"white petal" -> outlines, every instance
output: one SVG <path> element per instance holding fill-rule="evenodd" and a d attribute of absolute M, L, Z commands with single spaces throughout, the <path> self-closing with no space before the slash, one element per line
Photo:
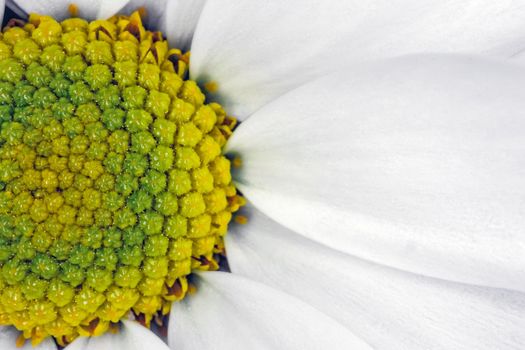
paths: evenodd
<path fill-rule="evenodd" d="M 525 291 L 525 106 L 525 68 L 505 63 L 466 57 L 442 56 L 416 56 L 367 65 L 303 86 L 264 107 L 237 129 L 229 143 L 228 151 L 241 154 L 243 165 L 235 176 L 239 188 L 256 207 L 280 223 L 312 239 L 353 255 L 389 266 L 429 276 L 467 283 Z"/>
<path fill-rule="evenodd" d="M 180 350 L 193 349 L 212 349 L 216 350 L 243 349 L 284 349 L 288 350 L 301 349 L 372 349 L 337 322 L 297 299 L 264 285 L 232 274 L 220 272 L 199 273 L 197 293 L 173 305 L 170 317 L 168 340 L 171 348 Z"/>
<path fill-rule="evenodd" d="M 219 88 L 217 97 L 225 106 L 228 112 L 243 119 L 263 105 L 296 86 L 353 62 L 404 54 L 425 52 L 484 53 L 506 56 L 510 56 L 525 47 L 525 8 L 520 0 L 469 0 L 465 1 L 443 0 L 377 0 L 367 1 L 351 0 L 326 2 L 317 0 L 261 1 L 223 0 L 219 1 L 209 1 L 204 10 L 195 35 L 192 50 L 191 76 L 203 82 L 215 81 Z"/>
<path fill-rule="evenodd" d="M 34 13 L 49 15 L 58 20 L 62 20 L 70 17 L 69 9 L 69 5 L 73 4 L 77 6 L 79 11 L 79 16 L 90 20 L 98 18 L 106 19 L 117 12 L 128 3 L 128 0 L 113 0 L 109 1 L 105 0 L 48 0 L 44 1 L 26 0 L 12 0 L 13 3 L 21 10 L 27 14 Z"/>
<path fill-rule="evenodd" d="M 130 0 L 110 0 L 112 1 L 104 0 L 100 0 L 100 7 L 98 12 L 96 18 L 101 19 L 105 19 L 110 17 L 118 13 L 124 7 L 128 4 Z"/>
<path fill-rule="evenodd" d="M 247 225 L 234 226 L 226 239 L 228 259 L 232 271 L 274 286 L 294 295 L 336 319 L 378 350 L 402 349 L 407 350 L 432 349 L 476 350 L 487 349 L 525 349 L 525 293 L 463 285 L 415 275 L 357 259 L 315 243 L 288 230 L 256 211 L 251 211 Z"/>
<path fill-rule="evenodd" d="M 190 48 L 193 35 L 201 14 L 203 8 L 207 0 L 173 0 L 168 2 L 166 9 L 166 35 L 171 46 L 186 50 Z"/>
<path fill-rule="evenodd" d="M 0 326 L 0 349 L 5 350 L 56 350 L 57 348 L 54 342 L 49 338 L 45 340 L 37 346 L 35 347 L 32 346 L 30 341 L 26 341 L 23 347 L 17 347 L 16 344 L 17 339 L 20 334 L 14 327 L 6 327 Z"/>
<path fill-rule="evenodd" d="M 151 350 L 169 350 L 169 347 L 158 337 L 151 331 L 136 322 L 124 320 L 118 334 L 107 333 L 98 337 L 80 337 L 64 349 L 67 350 L 138 350 L 142 350 L 146 349 Z"/>

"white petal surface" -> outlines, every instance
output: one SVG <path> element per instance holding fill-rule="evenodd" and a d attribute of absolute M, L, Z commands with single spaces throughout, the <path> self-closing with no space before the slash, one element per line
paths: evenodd
<path fill-rule="evenodd" d="M 21 10 L 27 14 L 32 13 L 36 13 L 49 15 L 60 21 L 71 16 L 68 10 L 70 4 L 75 4 L 78 8 L 80 17 L 92 20 L 98 18 L 108 18 L 117 12 L 128 3 L 128 0 L 113 0 L 109 1 L 103 0 L 48 0 L 44 1 L 26 0 L 13 0 L 12 2 Z"/>
<path fill-rule="evenodd" d="M 77 339 L 73 343 L 66 347 L 66 350 L 142 350 L 146 349 L 151 350 L 169 350 L 168 346 L 158 337 L 153 332 L 134 321 L 123 321 L 123 325 L 118 334 L 107 333 L 98 337 L 82 337 Z"/>
<path fill-rule="evenodd" d="M 192 47 L 191 75 L 202 82 L 214 81 L 219 84 L 216 98 L 225 105 L 227 111 L 243 119 L 261 106 L 302 83 L 353 62 L 404 54 L 425 52 L 484 53 L 505 56 L 511 56 L 525 47 L 525 7 L 521 1 L 511 0 L 469 0 L 465 1 L 445 0 L 374 0 L 368 1 L 352 0 L 327 2 L 315 0 L 263 1 L 257 0 L 208 1 L 197 28 Z"/>
<path fill-rule="evenodd" d="M 371 348 L 353 335 L 341 325 L 312 307 L 286 294 L 259 283 L 232 274 L 220 272 L 199 273 L 197 293 L 173 305 L 170 317 L 168 337 L 170 348 L 179 350 L 202 349 L 227 350 L 232 349 L 283 349 L 290 350 L 299 349 L 303 350 L 314 349 L 351 349 L 355 350 Z"/>
<path fill-rule="evenodd" d="M 4 327 L 0 326 L 0 349 L 3 350 L 56 350 L 57 348 L 54 342 L 50 339 L 45 340 L 37 346 L 35 347 L 32 346 L 30 341 L 26 341 L 23 347 L 17 347 L 16 342 L 20 332 L 16 331 L 13 327 Z"/>
<path fill-rule="evenodd" d="M 192 38 L 206 0 L 172 0 L 167 2 L 166 13 L 166 35 L 171 46 L 186 50 L 190 49 Z"/>
<path fill-rule="evenodd" d="M 463 285 L 415 275 L 357 259 L 310 241 L 284 228 L 257 211 L 250 211 L 248 225 L 234 226 L 226 238 L 228 260 L 232 271 L 274 286 L 294 295 L 336 319 L 370 344 L 374 349 L 383 350 L 401 349 L 406 350 L 433 349 L 476 350 L 511 349 L 525 349 L 525 293 Z"/>
<path fill-rule="evenodd" d="M 424 56 L 397 59 L 368 65 L 306 85 L 267 105 L 239 127 L 230 140 L 228 151 L 242 155 L 243 166 L 234 176 L 240 189 L 255 206 L 280 223 L 312 239 L 361 258 L 416 273 L 461 282 L 525 291 L 525 113 L 525 69 L 521 66 L 469 57 Z"/>
<path fill-rule="evenodd" d="M 111 1 L 105 0 L 99 0 L 100 2 L 100 7 L 96 17 L 98 19 L 105 19 L 110 17 L 118 13 L 122 10 L 124 6 L 129 3 L 130 0 L 116 0 L 118 1 L 112 0 Z"/>

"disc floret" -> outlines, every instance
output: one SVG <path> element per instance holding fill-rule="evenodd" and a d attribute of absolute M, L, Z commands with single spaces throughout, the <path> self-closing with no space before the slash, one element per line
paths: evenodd
<path fill-rule="evenodd" d="M 31 15 L 27 23 L 14 22 L 2 31 L 0 42 L 0 324 L 15 326 L 36 343 L 50 335 L 63 345 L 80 335 L 99 335 L 131 311 L 147 324 L 156 315 L 169 313 L 170 302 L 183 298 L 188 288 L 186 277 L 195 268 L 216 268 L 215 254 L 223 249 L 222 239 L 233 214 L 243 202 L 232 184 L 229 161 L 220 153 L 236 123 L 217 103 L 206 104 L 204 95 L 195 82 L 186 79 L 189 55 L 170 48 L 160 33 L 146 31 L 137 12 L 129 17 L 121 16 L 89 22 L 76 18 L 58 22 L 47 16 Z"/>

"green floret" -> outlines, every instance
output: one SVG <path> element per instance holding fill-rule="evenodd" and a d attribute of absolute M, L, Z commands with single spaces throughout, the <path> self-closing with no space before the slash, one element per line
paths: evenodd
<path fill-rule="evenodd" d="M 45 295 L 47 287 L 49 282 L 40 278 L 34 274 L 28 274 L 24 279 L 21 286 L 23 292 L 26 299 L 31 300 L 42 299 Z"/>
<path fill-rule="evenodd" d="M 167 186 L 167 182 L 166 175 L 162 172 L 154 170 L 150 170 L 142 177 L 140 182 L 142 188 L 154 196 L 158 194 L 164 190 Z"/>
<path fill-rule="evenodd" d="M 11 106 L 7 105 L 0 105 L 0 123 L 5 122 L 3 121 L 8 121 L 12 120 L 13 111 Z"/>
<path fill-rule="evenodd" d="M 48 280 L 56 276 L 59 270 L 59 266 L 55 259 L 49 256 L 42 254 L 37 254 L 35 258 L 33 259 L 32 263 L 31 270 L 35 275 L 39 276 L 44 279 Z"/>
<path fill-rule="evenodd" d="M 116 177 L 116 181 L 115 188 L 117 192 L 126 197 L 130 195 L 132 192 L 138 188 L 138 179 L 132 174 L 127 172 L 122 174 L 121 174 Z"/>
<path fill-rule="evenodd" d="M 52 74 L 49 69 L 33 61 L 27 68 L 25 76 L 29 83 L 34 86 L 38 88 L 43 87 L 47 87 L 53 78 Z"/>
<path fill-rule="evenodd" d="M 131 195 L 128 199 L 127 203 L 130 209 L 137 214 L 151 208 L 153 201 L 153 197 L 149 193 L 144 190 L 138 190 Z"/>
<path fill-rule="evenodd" d="M 145 255 L 149 257 L 156 257 L 165 256 L 168 248 L 169 243 L 169 239 L 165 236 L 158 234 L 160 235 L 149 236 L 146 240 L 144 248 Z"/>
<path fill-rule="evenodd" d="M 71 85 L 72 85 L 71 81 L 66 78 L 63 74 L 60 73 L 55 75 L 49 85 L 49 86 L 58 97 L 65 98 L 69 96 L 69 90 Z"/>
<path fill-rule="evenodd" d="M 105 231 L 103 243 L 104 246 L 110 248 L 120 248 L 122 245 L 122 231 L 117 228 L 112 227 Z"/>
<path fill-rule="evenodd" d="M 66 58 L 63 67 L 62 65 L 62 70 L 71 81 L 78 81 L 82 79 L 84 75 L 84 72 L 87 67 L 87 65 L 81 55 L 76 55 L 74 56 L 70 56 Z"/>
<path fill-rule="evenodd" d="M 117 86 L 113 85 L 109 85 L 100 89 L 97 93 L 95 99 L 100 108 L 105 111 L 114 108 L 118 107 L 120 100 L 120 92 Z"/>
<path fill-rule="evenodd" d="M 121 287 L 134 288 L 138 285 L 141 280 L 142 280 L 143 276 L 142 272 L 136 267 L 132 266 L 121 266 L 116 272 L 114 277 L 115 279 L 115 284 Z"/>
<path fill-rule="evenodd" d="M 84 281 L 85 277 L 85 273 L 83 268 L 69 261 L 61 264 L 61 269 L 60 278 L 65 282 L 69 283 L 72 287 L 76 287 Z M 79 259 L 83 258 L 76 252 L 78 251 L 74 249 L 72 253 L 76 254 L 75 259 Z M 85 257 L 88 257 L 87 253 Z M 86 265 L 90 265 L 87 262 Z M 93 257 L 90 258 L 93 259 Z"/>
<path fill-rule="evenodd" d="M 139 225 L 143 232 L 149 235 L 157 234 L 161 233 L 162 227 L 163 227 L 164 217 L 160 214 L 153 211 L 147 211 L 139 215 L 140 218 Z"/>
<path fill-rule="evenodd" d="M 123 130 L 116 130 L 109 136 L 108 141 L 111 150 L 117 153 L 123 154 L 127 153 L 129 146 L 129 135 L 127 131 Z"/>
<path fill-rule="evenodd" d="M 17 107 L 23 107 L 31 105 L 33 98 L 34 93 L 36 90 L 36 88 L 24 81 L 16 83 L 14 90 L 12 93 L 13 101 Z"/>
<path fill-rule="evenodd" d="M 170 146 L 174 144 L 175 135 L 177 128 L 175 123 L 165 119 L 157 119 L 153 124 L 152 133 L 155 137 L 158 143 L 166 146 Z"/>
<path fill-rule="evenodd" d="M 21 123 L 15 122 L 5 122 L 1 124 L 0 139 L 10 145 L 16 145 L 21 143 L 24 134 L 25 128 Z"/>
<path fill-rule="evenodd" d="M 167 192 L 159 193 L 155 198 L 155 203 L 154 208 L 163 215 L 168 216 L 175 215 L 178 211 L 178 206 L 177 197 L 171 193 Z"/>
<path fill-rule="evenodd" d="M 60 72 L 67 56 L 60 45 L 52 45 L 44 48 L 44 49 L 40 58 L 41 63 L 47 67 L 55 73 Z"/>
<path fill-rule="evenodd" d="M 67 98 L 61 97 L 57 102 L 53 104 L 52 111 L 53 109 L 53 114 L 57 119 L 61 121 L 73 115 L 75 110 L 75 107 Z"/>
<path fill-rule="evenodd" d="M 113 283 L 113 273 L 109 270 L 98 268 L 89 268 L 86 273 L 86 284 L 98 292 L 103 292 L 110 287 Z"/>
<path fill-rule="evenodd" d="M 39 107 L 47 109 L 53 106 L 54 103 L 56 102 L 57 98 L 49 88 L 45 87 L 42 87 L 35 91 L 35 92 L 33 96 L 33 104 L 37 107 Z"/>
<path fill-rule="evenodd" d="M 141 265 L 144 257 L 142 247 L 135 245 L 133 246 L 125 246 L 119 250 L 119 260 L 123 265 L 127 265 L 137 267 Z"/>
<path fill-rule="evenodd" d="M 0 61 L 0 80 L 9 82 L 16 83 L 20 81 L 24 75 L 25 71 L 24 70 L 24 66 L 20 63 L 13 59 L 8 59 Z"/>
<path fill-rule="evenodd" d="M 0 104 L 11 104 L 13 101 L 11 94 L 13 90 L 13 84 L 12 84 L 8 82 L 0 82 Z"/>
<path fill-rule="evenodd" d="M 94 251 L 83 245 L 79 245 L 72 249 L 72 251 L 70 257 L 68 260 L 71 264 L 77 265 L 84 268 L 91 265 L 92 260 L 93 262 L 94 256 Z"/>
<path fill-rule="evenodd" d="M 112 78 L 112 74 L 110 68 L 106 65 L 98 64 L 86 67 L 84 79 L 90 86 L 93 90 L 97 90 L 102 88 L 106 86 L 111 82 Z"/>
<path fill-rule="evenodd" d="M 151 152 L 152 149 L 156 146 L 156 142 L 154 138 L 150 132 L 146 131 L 135 133 L 131 136 L 131 151 L 139 153 L 145 155 Z"/>
<path fill-rule="evenodd" d="M 118 262 L 118 257 L 114 250 L 111 248 L 101 248 L 96 251 L 96 256 L 95 265 L 106 269 L 111 271 L 115 270 Z"/>
<path fill-rule="evenodd" d="M 143 88 L 139 86 L 133 86 L 124 89 L 122 93 L 123 102 L 122 104 L 125 108 L 129 110 L 136 109 L 141 109 L 144 105 L 147 94 L 147 91 Z"/>
<path fill-rule="evenodd" d="M 26 276 L 30 266 L 26 263 L 16 259 L 13 259 L 6 262 L 2 267 L 2 276 L 5 281 L 10 284 L 14 285 L 23 280 Z"/>
<path fill-rule="evenodd" d="M 113 109 L 108 109 L 104 111 L 102 118 L 103 123 L 104 123 L 108 130 L 113 131 L 114 131 L 123 127 L 124 122 L 125 112 L 124 111 L 120 109 L 116 109 L 112 108 Z"/>
<path fill-rule="evenodd" d="M 68 93 L 70 97 L 71 102 L 78 106 L 79 105 L 84 104 L 90 102 L 94 99 L 94 95 L 91 91 L 89 87 L 82 81 L 77 81 L 79 82 L 72 83 L 69 87 Z"/>
<path fill-rule="evenodd" d="M 144 155 L 137 153 L 127 153 L 124 163 L 124 171 L 130 174 L 136 178 L 142 176 L 146 171 L 149 165 L 148 162 L 148 158 Z"/>
<path fill-rule="evenodd" d="M 145 131 L 149 129 L 149 127 L 153 120 L 152 116 L 147 112 L 143 110 L 138 109 L 134 109 L 127 112 L 125 123 L 126 127 L 130 132 L 136 132 Z"/>
<path fill-rule="evenodd" d="M 174 156 L 173 149 L 167 146 L 159 145 L 151 152 L 150 159 L 150 163 L 152 168 L 157 170 L 161 172 L 165 172 L 171 169 L 174 161 Z"/>

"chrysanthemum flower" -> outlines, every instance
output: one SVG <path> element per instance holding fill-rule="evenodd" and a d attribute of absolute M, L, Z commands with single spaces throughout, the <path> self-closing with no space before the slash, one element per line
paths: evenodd
<path fill-rule="evenodd" d="M 417 0 L 327 3 L 313 0 L 269 1 L 121 1 L 7 0 L 7 5 L 23 19 L 8 20 L 0 38 L 0 294 L 0 348 L 77 349 L 524 349 L 525 337 L 525 70 L 520 62 L 525 43 L 525 8 L 518 2 Z M 231 273 L 216 271 L 221 256 Z"/>

